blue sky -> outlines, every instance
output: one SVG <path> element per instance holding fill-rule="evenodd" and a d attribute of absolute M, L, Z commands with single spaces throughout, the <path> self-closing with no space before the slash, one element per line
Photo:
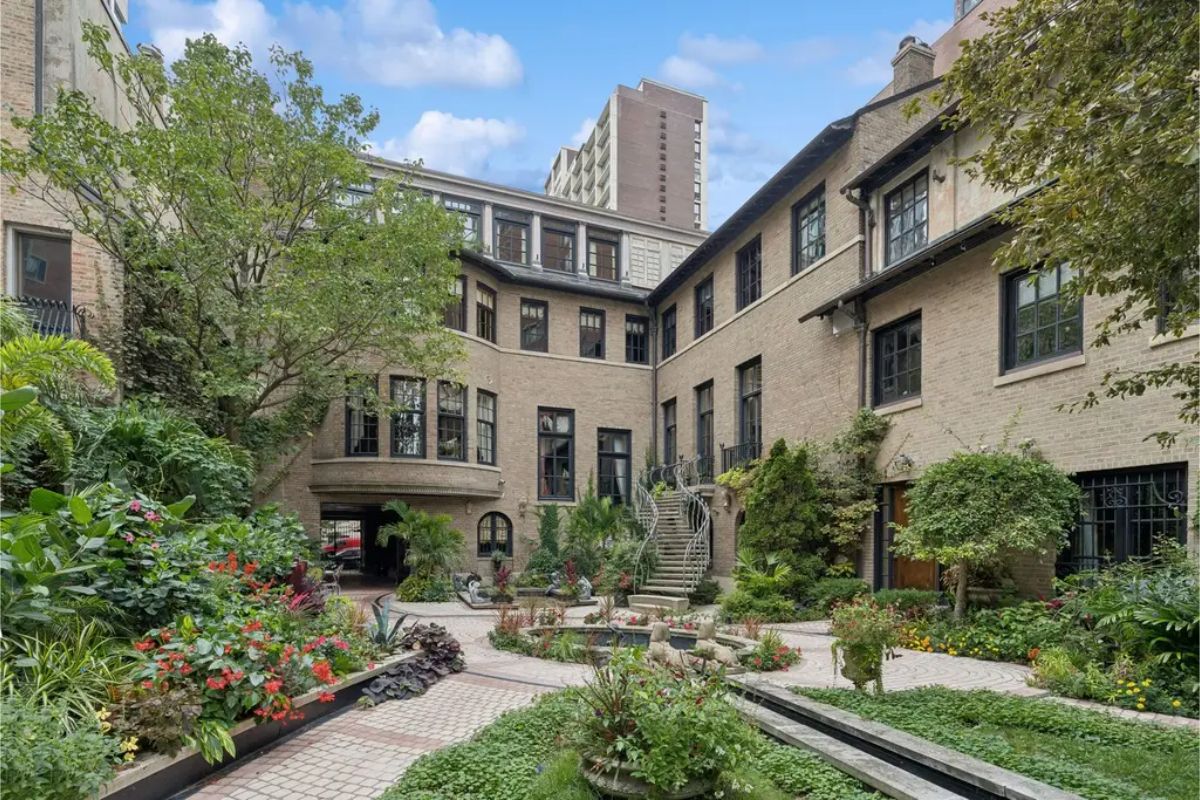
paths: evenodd
<path fill-rule="evenodd" d="M 931 42 L 951 24 L 953 0 L 856 0 L 842 3 L 790 2 L 563 2 L 448 0 L 132 0 L 126 35 L 131 43 L 151 42 L 177 57 L 186 38 L 209 30 L 228 43 L 244 43 L 260 57 L 273 42 L 304 51 L 314 61 L 319 81 L 330 93 L 355 92 L 382 114 L 372 142 L 379 153 L 394 158 L 421 158 L 431 167 L 538 191 L 557 148 L 576 140 L 618 82 L 633 86 L 645 75 L 706 95 L 710 101 L 710 228 L 714 228 L 825 124 L 863 104 L 887 82 L 897 42 L 909 32 Z"/>

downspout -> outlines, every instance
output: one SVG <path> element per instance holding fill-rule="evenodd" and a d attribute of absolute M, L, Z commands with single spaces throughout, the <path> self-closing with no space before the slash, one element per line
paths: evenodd
<path fill-rule="evenodd" d="M 869 201 L 863 199 L 859 189 L 844 189 L 841 194 L 859 209 L 859 234 L 862 238 L 859 253 L 859 262 L 860 281 L 866 281 L 871 275 L 871 255 L 875 220 Z M 855 300 L 854 315 L 858 337 L 858 403 L 860 408 L 866 408 L 868 404 L 867 395 L 867 368 L 868 350 L 866 310 L 865 303 L 860 298 Z"/>
<path fill-rule="evenodd" d="M 43 56 L 44 50 L 44 0 L 35 0 L 34 37 L 34 115 L 41 115 L 43 111 L 44 99 L 43 94 L 44 72 Z"/>
<path fill-rule="evenodd" d="M 656 306 L 648 306 L 649 327 L 648 336 L 648 344 L 650 348 L 651 378 L 651 407 L 650 411 L 651 427 L 651 465 L 657 460 L 658 402 L 658 387 L 657 383 L 659 363 L 658 330 L 658 318 Z"/>

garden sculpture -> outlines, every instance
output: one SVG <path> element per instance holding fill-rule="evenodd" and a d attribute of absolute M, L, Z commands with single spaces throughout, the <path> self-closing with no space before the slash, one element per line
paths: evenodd
<path fill-rule="evenodd" d="M 471 579 L 467 585 L 469 600 L 472 605 L 477 604 L 488 604 L 491 600 L 480 593 L 480 581 L 477 579 Z"/>
<path fill-rule="evenodd" d="M 593 587 L 589 580 L 583 576 L 579 576 L 577 581 L 578 601 L 588 601 L 592 599 Z"/>
<path fill-rule="evenodd" d="M 692 651 L 696 660 L 714 661 L 725 666 L 738 666 L 738 660 L 731 649 L 718 643 L 715 638 L 716 630 L 715 622 L 709 619 L 700 622 L 698 630 L 698 639 Z"/>
<path fill-rule="evenodd" d="M 663 622 L 657 622 L 652 626 L 648 651 L 650 659 L 668 666 L 687 670 L 690 666 L 687 655 L 683 652 L 672 647 L 670 643 L 670 633 L 667 624 Z"/>

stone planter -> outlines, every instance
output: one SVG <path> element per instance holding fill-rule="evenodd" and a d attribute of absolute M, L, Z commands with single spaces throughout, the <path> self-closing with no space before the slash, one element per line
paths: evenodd
<path fill-rule="evenodd" d="M 623 799 L 644 798 L 652 795 L 667 800 L 684 800 L 701 796 L 711 791 L 716 782 L 716 776 L 694 778 L 675 791 L 656 793 L 651 785 L 632 774 L 635 768 L 631 762 L 611 762 L 592 757 L 584 757 L 583 775 L 586 781 L 603 796 Z"/>
<path fill-rule="evenodd" d="M 882 666 L 878 663 L 872 663 L 870 659 L 864 658 L 846 649 L 841 649 L 841 655 L 842 665 L 840 670 L 843 677 L 852 682 L 857 689 L 862 689 L 869 683 L 880 679 Z"/>

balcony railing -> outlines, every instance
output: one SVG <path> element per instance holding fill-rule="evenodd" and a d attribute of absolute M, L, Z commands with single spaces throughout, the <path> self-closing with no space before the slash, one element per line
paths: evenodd
<path fill-rule="evenodd" d="M 761 442 L 753 441 L 741 443 L 730 447 L 721 446 L 721 453 L 722 473 L 757 459 L 761 456 Z"/>
<path fill-rule="evenodd" d="M 74 308 L 65 301 L 31 296 L 18 296 L 16 301 L 27 313 L 36 332 L 45 336 L 53 335 L 72 336 L 78 320 L 79 328 L 83 327 L 80 308 Z"/>

